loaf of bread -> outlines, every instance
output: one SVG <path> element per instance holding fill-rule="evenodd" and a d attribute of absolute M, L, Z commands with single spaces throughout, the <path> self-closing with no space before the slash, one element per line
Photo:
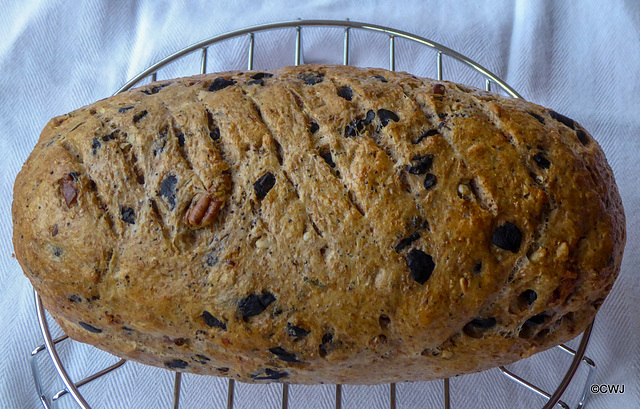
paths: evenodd
<path fill-rule="evenodd" d="M 17 259 L 53 317 L 70 337 L 134 361 L 179 371 L 226 376 L 246 382 L 369 384 L 438 379 L 510 363 L 576 337 L 591 322 L 619 272 L 625 240 L 625 216 L 612 172 L 598 143 L 574 120 L 541 106 L 449 82 L 419 78 L 406 73 L 341 66 L 308 65 L 263 72 L 228 72 L 155 82 L 95 103 L 51 120 L 16 180 L 13 200 L 14 244 Z"/>

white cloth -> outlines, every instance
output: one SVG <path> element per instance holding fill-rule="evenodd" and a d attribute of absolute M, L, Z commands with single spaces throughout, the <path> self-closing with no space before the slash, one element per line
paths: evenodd
<path fill-rule="evenodd" d="M 598 315 L 587 354 L 599 365 L 595 383 L 625 384 L 625 394 L 592 395 L 587 408 L 638 408 L 640 400 L 640 277 L 636 269 L 640 262 L 640 191 L 637 187 L 636 163 L 640 149 L 640 3 L 622 0 L 569 2 L 537 1 L 329 1 L 272 0 L 261 2 L 230 2 L 142 1 L 136 2 L 105 0 L 89 2 L 38 0 L 27 2 L 3 2 L 0 23 L 0 323 L 3 338 L 0 344 L 0 408 L 40 408 L 30 371 L 28 353 L 42 342 L 36 321 L 31 287 L 12 255 L 11 205 L 13 181 L 43 127 L 50 118 L 111 95 L 126 81 L 158 59 L 204 38 L 254 24 L 295 19 L 347 19 L 385 25 L 427 37 L 469 56 L 511 84 L 524 98 L 554 109 L 580 122 L 600 142 L 614 171 L 626 211 L 629 234 L 621 274 Z M 80 389 L 94 408 L 170 408 L 172 373 L 128 362 L 121 369 Z M 452 406 L 456 408 L 542 408 L 544 399 L 504 378 L 496 369 L 484 373 L 451 379 Z M 571 361 L 569 356 L 555 349 L 509 367 L 548 390 L 553 390 Z M 226 381 L 187 374 L 183 377 L 182 408 L 226 407 Z M 272 68 L 293 63 L 294 32 L 283 30 L 256 35 L 255 68 Z M 342 31 L 338 29 L 303 29 L 303 49 L 305 62 L 342 63 Z M 78 379 L 115 361 L 114 357 L 68 340 L 58 348 L 72 376 Z M 384 66 L 388 63 L 388 39 L 385 35 L 353 31 L 351 49 L 352 64 Z M 396 69 L 435 77 L 435 52 L 398 38 Z M 442 407 L 442 382 L 397 385 L 398 408 Z M 280 408 L 280 386 L 236 385 L 236 408 Z M 210 48 L 208 71 L 246 67 L 246 37 Z M 388 387 L 343 387 L 343 408 L 388 408 Z M 290 407 L 333 408 L 334 388 L 327 386 L 309 388 L 290 386 Z M 483 87 L 484 79 L 467 68 L 445 57 L 443 77 Z M 197 73 L 200 65 L 197 53 L 160 71 L 158 79 Z M 62 386 L 44 353 L 39 356 L 47 396 Z M 574 408 L 586 370 L 582 367 L 564 398 Z M 77 408 L 69 396 L 60 399 L 60 407 Z"/>

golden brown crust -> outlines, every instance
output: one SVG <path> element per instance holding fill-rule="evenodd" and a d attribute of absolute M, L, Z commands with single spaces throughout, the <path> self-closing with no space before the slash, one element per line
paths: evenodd
<path fill-rule="evenodd" d="M 133 360 L 182 371 L 229 376 L 246 382 L 339 383 L 373 383 L 435 379 L 506 364 L 573 338 L 588 325 L 613 284 L 620 267 L 625 239 L 624 213 L 613 175 L 597 142 L 575 121 L 526 101 L 510 99 L 465 86 L 378 69 L 311 65 L 261 72 L 229 72 L 158 82 L 114 96 L 50 121 L 15 183 L 13 209 L 15 254 L 49 311 L 71 337 Z"/>

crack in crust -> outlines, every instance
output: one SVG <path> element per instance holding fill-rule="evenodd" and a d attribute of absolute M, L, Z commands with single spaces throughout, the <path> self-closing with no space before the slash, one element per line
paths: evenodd
<path fill-rule="evenodd" d="M 537 175 L 538 169 L 535 169 L 530 163 L 529 157 L 531 154 L 525 147 L 524 150 L 520 140 L 516 135 L 510 135 L 504 122 L 499 113 L 501 107 L 495 106 L 498 112 L 493 111 L 476 96 L 472 93 L 468 93 L 476 103 L 475 106 L 488 122 L 494 126 L 520 155 L 520 162 L 528 169 L 529 173 L 535 181 L 536 185 L 541 187 L 544 194 L 544 201 L 540 212 L 536 215 L 537 227 L 533 230 L 533 234 L 530 242 L 525 251 L 527 258 L 535 257 L 534 259 L 545 256 L 542 252 L 547 251 L 541 248 L 540 241 L 549 227 L 549 217 L 554 209 L 557 207 L 555 195 L 549 193 L 549 185 L 544 177 L 541 184 Z M 513 271 L 510 276 L 510 281 L 517 272 Z M 536 251 L 541 251 L 537 255 Z"/>
<path fill-rule="evenodd" d="M 114 221 L 114 217 L 111 213 L 110 208 L 107 203 L 103 198 L 103 196 L 99 190 L 97 185 L 88 172 L 88 169 L 83 160 L 83 157 L 80 151 L 75 149 L 69 142 L 68 140 L 64 140 L 60 145 L 68 152 L 77 159 L 79 164 L 84 168 L 83 175 L 85 175 L 88 180 L 88 186 L 98 204 L 98 208 L 103 212 L 107 224 L 115 235 L 119 234 Z"/>
<path fill-rule="evenodd" d="M 335 185 L 340 187 L 343 197 L 346 197 L 350 204 L 360 215 L 364 219 L 366 219 L 366 213 L 362 205 L 360 200 L 352 190 L 348 188 L 342 177 L 346 169 L 334 160 L 333 163 L 333 168 L 322 155 L 323 147 L 318 145 L 322 138 L 318 132 L 308 133 L 314 150 L 312 154 L 317 163 L 324 163 L 328 168 L 329 174 L 333 176 L 336 182 Z M 283 84 L 283 88 L 289 92 L 295 100 L 298 113 L 304 117 L 307 124 L 317 123 L 307 112 L 302 101 L 302 97 L 296 92 Z M 305 211 L 307 212 L 313 228 L 319 236 L 323 237 L 324 233 L 317 226 L 313 219 L 312 214 L 308 212 L 305 204 Z M 337 156 L 347 153 L 345 151 L 339 152 L 337 150 L 338 145 L 343 146 L 340 144 L 336 144 L 333 150 Z M 369 221 L 370 228 L 373 228 L 373 224 Z"/>
<path fill-rule="evenodd" d="M 274 132 L 263 117 L 258 104 L 252 96 L 243 89 L 242 88 L 243 97 L 249 100 L 257 114 L 260 122 L 268 132 L 269 136 L 274 143 L 275 147 L 274 155 L 276 155 L 276 158 L 281 167 L 280 172 L 288 183 L 294 188 L 295 196 L 297 201 L 302 207 L 310 222 L 314 227 L 317 234 L 321 237 L 323 236 L 322 232 L 315 225 L 311 212 L 308 209 L 305 202 L 301 200 L 297 184 L 293 183 L 287 173 L 283 168 L 284 158 L 281 145 L 276 137 Z"/>

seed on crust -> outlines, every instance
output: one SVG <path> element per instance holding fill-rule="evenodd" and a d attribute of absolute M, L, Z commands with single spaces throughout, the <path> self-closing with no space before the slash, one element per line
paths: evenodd
<path fill-rule="evenodd" d="M 67 205 L 69 207 L 76 202 L 78 190 L 75 187 L 74 179 L 70 174 L 66 174 L 60 181 L 64 198 Z"/>

